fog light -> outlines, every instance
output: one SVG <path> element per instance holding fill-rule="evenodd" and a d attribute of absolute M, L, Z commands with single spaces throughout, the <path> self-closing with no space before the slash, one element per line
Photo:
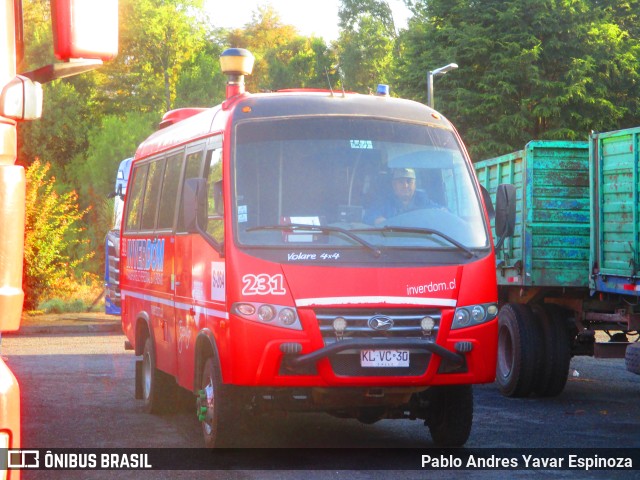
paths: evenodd
<path fill-rule="evenodd" d="M 492 304 L 488 306 L 487 311 L 488 318 L 491 319 L 495 317 L 498 313 L 498 306 L 494 304 Z"/>
<path fill-rule="evenodd" d="M 276 315 L 276 311 L 274 307 L 270 305 L 261 305 L 258 309 L 258 318 L 263 322 L 269 322 L 274 319 Z"/>
<path fill-rule="evenodd" d="M 333 327 L 335 331 L 337 334 L 343 334 L 347 327 L 347 323 L 345 319 L 342 317 L 338 317 L 334 319 L 333 323 Z"/>
<path fill-rule="evenodd" d="M 286 308 L 282 310 L 281 310 L 278 316 L 278 319 L 281 324 L 288 326 L 292 325 L 296 320 L 296 315 L 295 313 L 292 309 Z"/>
<path fill-rule="evenodd" d="M 425 316 L 421 321 L 421 327 L 424 333 L 429 334 L 432 332 L 435 326 L 435 321 L 432 317 L 428 316 Z"/>

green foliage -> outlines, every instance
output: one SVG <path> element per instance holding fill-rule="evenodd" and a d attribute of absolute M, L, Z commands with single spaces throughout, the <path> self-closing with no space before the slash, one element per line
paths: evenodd
<path fill-rule="evenodd" d="M 75 299 L 69 302 L 59 298 L 53 298 L 43 302 L 38 305 L 38 311 L 51 314 L 70 313 L 79 313 L 88 311 L 90 306 L 80 299 Z"/>
<path fill-rule="evenodd" d="M 339 15 L 342 30 L 337 44 L 340 66 L 344 75 L 345 88 L 364 93 L 375 91 L 376 85 L 380 83 L 388 83 L 392 76 L 392 67 L 396 40 L 396 36 L 392 13 L 386 1 L 382 0 L 343 0 Z"/>
<path fill-rule="evenodd" d="M 110 93 L 112 112 L 134 111 L 163 113 L 173 108 L 176 96 L 176 88 L 184 66 L 193 60 L 204 47 L 208 33 L 205 26 L 201 0 L 120 0 L 120 46 L 121 54 L 103 70 L 105 87 Z"/>
<path fill-rule="evenodd" d="M 114 190 L 115 179 L 119 164 L 124 159 L 133 156 L 137 147 L 148 135 L 154 131 L 159 120 L 158 115 L 154 114 L 134 112 L 129 112 L 121 116 L 109 115 L 102 117 L 100 123 L 89 131 L 87 137 L 88 148 L 86 156 L 75 160 L 71 166 L 74 175 L 84 180 L 77 186 L 81 195 L 95 194 L 101 198 Z"/>
<path fill-rule="evenodd" d="M 69 292 L 74 289 L 76 279 L 83 276 L 80 270 L 93 253 L 83 253 L 83 245 L 87 243 L 87 239 L 83 238 L 83 228 L 80 224 L 86 212 L 78 209 L 76 192 L 72 191 L 60 194 L 55 190 L 55 178 L 49 176 L 49 164 L 41 163 L 37 158 L 26 171 L 27 186 L 26 191 L 25 236 L 25 253 L 23 287 L 25 294 L 25 309 L 32 309 L 44 299 Z"/>
<path fill-rule="evenodd" d="M 183 65 L 183 69 L 177 83 L 175 104 L 176 108 L 185 107 L 210 107 L 221 103 L 225 98 L 226 77 L 222 74 L 219 61 L 219 56 L 225 48 L 214 43 L 208 43 L 203 50 L 196 54 L 194 58 Z"/>
<path fill-rule="evenodd" d="M 74 85 L 68 81 L 60 80 L 44 85 L 44 95 L 43 116 L 39 121 L 23 123 L 19 130 L 22 163 L 28 164 L 30 159 L 39 158 L 43 161 L 51 164 L 53 172 L 65 182 L 73 183 L 73 177 L 69 181 L 65 175 L 65 168 L 75 156 L 87 149 L 87 133 L 92 121 L 97 121 L 91 116 L 86 98 L 78 94 Z"/>
<path fill-rule="evenodd" d="M 411 1 L 415 16 L 402 36 L 403 56 L 398 65 L 399 75 L 407 81 L 402 85 L 403 93 L 425 100 L 426 96 L 425 76 L 428 71 L 452 62 L 459 63 L 460 69 L 434 80 L 435 103 L 458 127 L 474 158 L 480 159 L 518 149 L 531 139 L 586 139 L 590 130 L 609 130 L 633 126 L 638 123 L 640 79 L 639 75 L 637 25 L 627 20 L 636 16 L 640 2 L 605 2 L 593 0 L 487 0 L 476 2 L 460 0 Z"/>

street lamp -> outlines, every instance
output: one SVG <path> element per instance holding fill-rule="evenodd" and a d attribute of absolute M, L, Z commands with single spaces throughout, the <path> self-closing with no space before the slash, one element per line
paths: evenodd
<path fill-rule="evenodd" d="M 428 72 L 427 81 L 427 105 L 433 109 L 433 77 L 439 75 L 443 75 L 450 71 L 458 68 L 458 65 L 455 63 L 450 63 L 450 64 Z"/>

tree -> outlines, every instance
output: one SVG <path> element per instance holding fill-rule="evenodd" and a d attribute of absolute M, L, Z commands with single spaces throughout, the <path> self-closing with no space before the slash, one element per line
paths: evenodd
<path fill-rule="evenodd" d="M 245 25 L 244 29 L 239 29 L 229 32 L 227 42 L 229 46 L 245 48 L 251 51 L 255 58 L 254 73 L 246 79 L 247 90 L 254 92 L 271 91 L 286 88 L 310 87 L 317 88 L 327 88 L 326 73 L 334 59 L 323 39 L 315 37 L 304 37 L 299 35 L 295 27 L 283 24 L 278 13 L 270 6 L 260 7 L 254 12 L 251 23 Z"/>
<path fill-rule="evenodd" d="M 392 67 L 396 38 L 396 34 L 391 10 L 386 1 L 382 0 L 343 0 L 339 13 L 341 31 L 337 45 L 340 67 L 344 75 L 345 88 L 362 92 L 373 91 L 378 83 L 388 83 L 392 77 Z"/>
<path fill-rule="evenodd" d="M 226 78 L 221 71 L 219 57 L 224 49 L 223 40 L 207 42 L 201 50 L 189 62 L 185 63 L 177 83 L 175 104 L 176 108 L 183 107 L 210 107 L 222 102 L 225 97 Z M 219 35 L 223 35 L 222 31 Z"/>
<path fill-rule="evenodd" d="M 326 73 L 335 59 L 331 54 L 323 39 L 315 37 L 310 38 L 297 36 L 286 44 L 268 52 L 264 58 L 269 72 L 270 84 L 270 90 L 275 90 L 289 88 L 328 88 Z"/>
<path fill-rule="evenodd" d="M 176 88 L 183 66 L 191 62 L 202 49 L 207 37 L 202 0 L 122 0 L 120 8 L 121 27 L 120 32 L 120 53 L 114 62 L 105 68 L 102 73 L 106 75 L 105 86 L 112 100 L 112 113 L 120 113 L 124 111 L 156 112 L 163 113 L 173 108 L 176 95 Z"/>
<path fill-rule="evenodd" d="M 249 49 L 255 58 L 253 75 L 246 78 L 246 86 L 249 91 L 256 92 L 273 90 L 273 86 L 267 56 L 293 41 L 298 35 L 296 30 L 293 26 L 283 24 L 279 15 L 272 6 L 260 6 L 252 16 L 252 21 L 243 28 L 230 31 L 227 39 L 229 46 Z"/>
<path fill-rule="evenodd" d="M 620 9 L 599 0 L 485 0 L 470 2 L 466 0 L 430 0 L 411 2 L 414 16 L 402 38 L 404 55 L 398 66 L 401 77 L 407 81 L 401 86 L 405 94 L 426 98 L 425 77 L 427 71 L 451 62 L 459 63 L 460 69 L 437 82 L 436 106 L 456 123 L 474 158 L 480 159 L 522 148 L 531 139 L 586 139 L 589 131 L 620 128 L 637 123 L 638 101 L 638 40 L 625 30 L 628 20 L 615 15 L 631 10 Z"/>
<path fill-rule="evenodd" d="M 54 172 L 65 183 L 74 183 L 74 176 L 70 179 L 66 177 L 65 168 L 79 154 L 87 149 L 86 136 L 92 121 L 89 107 L 86 100 L 79 95 L 73 84 L 65 80 L 59 80 L 44 85 L 44 95 L 43 116 L 39 121 L 22 123 L 19 130 L 20 163 L 27 165 L 31 163 L 32 159 L 38 158 L 51 165 Z"/>

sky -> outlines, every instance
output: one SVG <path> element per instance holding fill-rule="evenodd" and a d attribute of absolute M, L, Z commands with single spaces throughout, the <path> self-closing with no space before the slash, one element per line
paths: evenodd
<path fill-rule="evenodd" d="M 251 22 L 253 13 L 257 11 L 258 6 L 270 4 L 278 12 L 283 23 L 295 26 L 301 35 L 308 36 L 315 35 L 324 38 L 327 43 L 338 38 L 338 12 L 341 0 L 232 0 L 228 3 L 221 0 L 205 0 L 205 4 L 214 26 L 229 28 L 241 28 Z M 410 13 L 407 9 L 402 0 L 387 0 L 393 12 L 396 28 L 404 28 Z"/>

